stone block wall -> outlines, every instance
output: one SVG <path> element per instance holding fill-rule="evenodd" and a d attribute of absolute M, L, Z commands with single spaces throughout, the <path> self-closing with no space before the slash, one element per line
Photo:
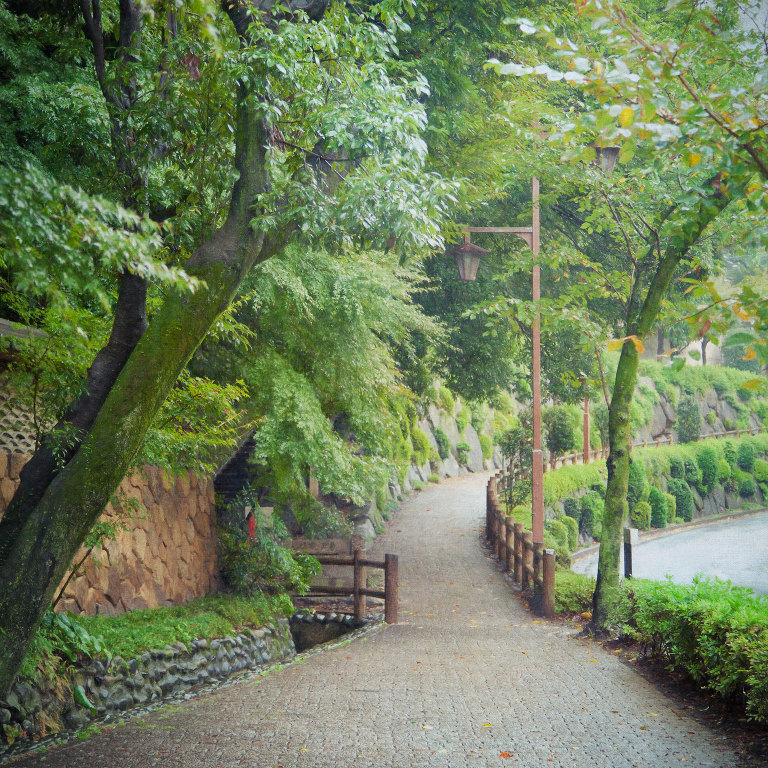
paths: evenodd
<path fill-rule="evenodd" d="M 70 582 L 59 604 L 59 608 L 86 614 L 115 614 L 129 610 L 180 604 L 218 589 L 216 521 L 212 478 L 199 478 L 192 474 L 170 478 L 158 467 L 144 466 L 140 472 L 126 478 L 120 486 L 116 503 L 107 505 L 103 516 L 107 519 L 124 519 L 128 528 L 91 554 L 82 570 Z M 18 484 L 20 471 L 29 456 L 19 453 L 0 453 L 0 518 Z M 74 559 L 77 563 L 86 551 L 82 549 Z"/>

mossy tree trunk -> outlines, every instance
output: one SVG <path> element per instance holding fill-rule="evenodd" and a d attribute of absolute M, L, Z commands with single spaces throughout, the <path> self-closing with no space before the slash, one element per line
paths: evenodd
<path fill-rule="evenodd" d="M 290 234 L 289 229 L 269 238 L 251 227 L 254 200 L 269 187 L 266 157 L 271 128 L 259 115 L 260 99 L 240 86 L 237 99 L 235 163 L 239 176 L 234 186 L 227 220 L 209 241 L 200 246 L 188 262 L 187 270 L 206 284 L 194 293 L 172 294 L 144 331 L 142 288 L 124 281 L 133 292 L 133 314 L 116 318 L 110 342 L 128 352 L 101 369 L 105 356 L 97 357 L 88 376 L 89 396 L 70 410 L 69 416 L 78 422 L 75 443 L 63 467 L 52 468 L 49 456 L 37 461 L 25 475 L 0 524 L 0 698 L 4 697 L 14 680 L 41 619 L 83 540 L 131 467 L 152 420 L 189 359 L 221 313 L 228 307 L 247 271 L 282 248 Z M 274 2 L 223 3 L 244 45 L 252 12 L 270 12 Z M 327 0 L 296 0 L 296 4 L 318 19 L 327 5 Z"/>
<path fill-rule="evenodd" d="M 662 258 L 657 262 L 654 270 L 646 269 L 646 275 L 652 279 L 646 283 L 639 268 L 629 303 L 629 321 L 626 328 L 627 339 L 623 344 L 615 378 L 613 394 L 609 412 L 609 455 L 607 461 L 608 475 L 599 554 L 597 578 L 590 629 L 597 632 L 605 630 L 619 589 L 620 552 L 624 527 L 628 512 L 627 495 L 631 454 L 631 422 L 630 411 L 637 379 L 639 361 L 638 342 L 650 335 L 657 320 L 662 303 L 677 268 L 706 228 L 723 210 L 732 197 L 716 184 L 716 191 L 691 212 L 691 216 L 677 236 L 671 238 Z M 650 261 L 652 250 L 637 262 L 641 266 Z"/>

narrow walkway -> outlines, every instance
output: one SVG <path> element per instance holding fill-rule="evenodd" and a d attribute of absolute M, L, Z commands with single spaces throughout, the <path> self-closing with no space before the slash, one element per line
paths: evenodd
<path fill-rule="evenodd" d="M 504 765 L 603 768 L 735 767 L 741 765 L 724 743 L 601 647 L 568 637 L 559 623 L 537 621 L 523 608 L 479 544 L 486 476 L 468 476 L 429 488 L 404 504 L 375 549 L 401 555 L 401 623 L 250 682 L 239 684 L 128 723 L 90 739 L 27 757 L 14 765 L 60 768 L 149 768 L 153 766 L 193 768 L 266 768 L 429 767 L 452 768 Z"/>

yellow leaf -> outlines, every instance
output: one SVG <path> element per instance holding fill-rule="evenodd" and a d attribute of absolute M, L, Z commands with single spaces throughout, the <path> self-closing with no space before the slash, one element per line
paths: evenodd
<path fill-rule="evenodd" d="M 747 360 L 752 360 L 756 357 L 756 353 L 754 349 L 748 349 L 742 359 Z"/>
<path fill-rule="evenodd" d="M 746 312 L 742 310 L 738 310 L 736 313 L 739 318 L 744 321 L 748 321 L 749 320 L 749 316 Z"/>
<path fill-rule="evenodd" d="M 693 152 L 689 154 L 687 160 L 689 167 L 693 167 L 701 163 L 702 158 L 702 154 Z"/>
<path fill-rule="evenodd" d="M 759 390 L 763 385 L 763 380 L 759 379 L 753 379 L 743 383 L 740 388 L 751 391 Z"/>
<path fill-rule="evenodd" d="M 612 340 L 607 342 L 607 349 L 610 351 L 616 351 L 620 350 L 624 343 L 624 339 L 619 339 L 617 340 Z"/>
<path fill-rule="evenodd" d="M 642 354 L 645 349 L 642 340 L 634 336 L 628 337 L 632 342 L 637 350 L 638 354 Z"/>
<path fill-rule="evenodd" d="M 634 121 L 634 112 L 631 107 L 627 106 L 622 109 L 618 117 L 620 125 L 625 128 L 630 126 Z"/>

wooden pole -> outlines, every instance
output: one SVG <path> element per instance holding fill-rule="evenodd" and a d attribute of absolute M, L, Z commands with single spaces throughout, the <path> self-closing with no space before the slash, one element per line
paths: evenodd
<path fill-rule="evenodd" d="M 388 624 L 396 624 L 398 620 L 398 556 L 394 554 L 385 554 L 385 622 Z"/>
<path fill-rule="evenodd" d="M 360 590 L 366 588 L 366 568 L 360 564 L 360 560 L 363 559 L 364 551 L 358 548 L 354 550 L 353 561 L 353 578 L 354 600 L 354 617 L 359 620 L 364 617 L 366 609 L 366 596 L 361 593 Z"/>
<path fill-rule="evenodd" d="M 523 523 L 515 523 L 513 528 L 514 530 L 514 581 L 519 584 L 522 583 L 523 563 L 524 555 L 523 542 Z"/>
<path fill-rule="evenodd" d="M 505 520 L 505 547 L 506 553 L 505 566 L 504 570 L 509 572 L 514 570 L 514 535 L 513 522 L 511 518 L 507 517 Z"/>
<path fill-rule="evenodd" d="M 540 352 L 541 324 L 540 313 L 536 311 L 532 332 L 532 358 L 533 440 L 532 475 L 532 540 L 537 543 L 543 543 L 544 525 L 543 494 L 543 461 L 541 423 L 541 361 Z M 533 254 L 532 281 L 532 299 L 534 303 L 540 301 L 540 269 L 539 260 L 540 236 L 539 180 L 535 176 L 532 180 L 532 231 L 531 246 Z"/>
<path fill-rule="evenodd" d="M 590 408 L 589 396 L 585 392 L 584 403 L 583 428 L 583 464 L 590 464 L 591 454 L 590 447 L 591 441 Z"/>
<path fill-rule="evenodd" d="M 547 618 L 553 618 L 555 614 L 554 602 L 555 590 L 555 550 L 551 549 L 545 549 L 543 555 L 543 576 L 542 599 L 542 615 Z"/>
<path fill-rule="evenodd" d="M 527 589 L 530 584 L 530 574 L 529 567 L 533 568 L 533 550 L 530 545 L 531 539 L 531 532 L 523 532 L 522 536 L 523 542 L 523 563 L 521 584 L 523 589 Z"/>

